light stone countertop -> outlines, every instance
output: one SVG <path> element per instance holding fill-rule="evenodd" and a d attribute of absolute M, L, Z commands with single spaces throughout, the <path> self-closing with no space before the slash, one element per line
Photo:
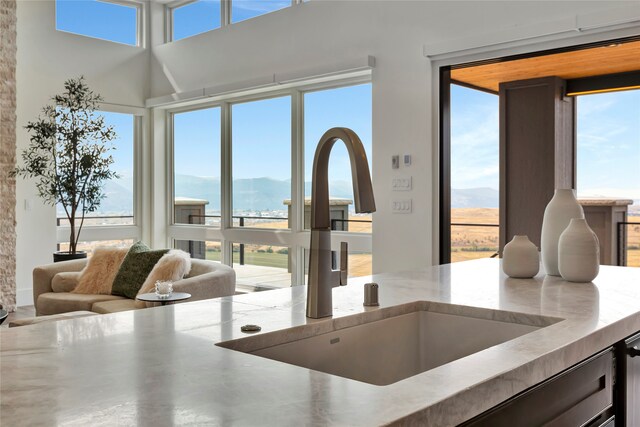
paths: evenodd
<path fill-rule="evenodd" d="M 423 425 L 454 425 L 472 417 L 640 330 L 640 268 L 604 267 L 592 284 L 578 284 L 540 275 L 530 280 L 507 278 L 500 270 L 499 261 L 487 259 L 429 268 L 417 271 L 376 275 L 374 279 L 380 286 L 381 308 L 414 301 L 430 301 L 516 312 L 514 318 L 526 319 L 533 314 L 566 319 L 552 325 L 387 386 L 371 385 L 215 346 L 218 342 L 245 337 L 239 327 L 245 324 L 260 324 L 264 333 L 309 323 L 332 321 L 325 319 L 314 320 L 305 318 L 305 286 L 217 299 L 6 329 L 0 331 L 0 425 L 112 426 L 117 425 L 267 425 L 288 426 L 311 425 L 379 425 L 399 421 Z M 351 280 L 348 286 L 334 289 L 334 318 L 379 309 L 362 306 L 364 278 Z"/>

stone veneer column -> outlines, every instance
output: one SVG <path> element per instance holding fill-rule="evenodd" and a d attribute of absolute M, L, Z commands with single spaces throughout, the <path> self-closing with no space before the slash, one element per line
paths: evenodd
<path fill-rule="evenodd" d="M 10 173 L 15 166 L 16 156 L 16 40 L 16 24 L 17 20 L 15 0 L 0 0 L 0 303 L 8 310 L 13 311 L 16 304 L 16 262 L 15 258 L 16 242 L 16 225 L 15 218 L 16 198 L 15 178 L 11 177 Z"/>

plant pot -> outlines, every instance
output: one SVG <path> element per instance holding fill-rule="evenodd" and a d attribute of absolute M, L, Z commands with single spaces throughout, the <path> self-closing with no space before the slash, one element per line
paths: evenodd
<path fill-rule="evenodd" d="M 53 259 L 54 263 L 78 259 L 82 259 L 87 258 L 87 251 L 78 251 L 74 254 L 64 251 L 58 251 L 53 253 Z"/>

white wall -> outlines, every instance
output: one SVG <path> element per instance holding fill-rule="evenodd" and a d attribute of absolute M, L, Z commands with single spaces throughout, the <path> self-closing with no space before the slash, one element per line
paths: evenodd
<path fill-rule="evenodd" d="M 503 30 L 505 39 L 520 28 L 551 21 L 617 8 L 637 8 L 640 2 L 580 1 L 526 2 L 336 1 L 315 0 L 260 17 L 169 44 L 153 43 L 151 97 L 255 79 L 277 73 L 318 69 L 368 55 L 376 56 L 376 66 L 373 73 L 373 178 L 378 210 L 374 217 L 373 254 L 375 272 L 397 270 L 430 265 L 436 260 L 434 227 L 437 220 L 434 208 L 437 192 L 434 170 L 437 165 L 437 142 L 432 110 L 434 99 L 431 64 L 423 54 L 423 46 L 457 40 L 457 46 L 475 46 L 475 37 Z M 392 197 L 401 197 L 390 191 L 391 179 L 398 174 L 411 174 L 415 188 L 409 195 L 413 200 L 413 213 L 409 215 L 392 214 L 390 208 Z M 411 154 L 414 162 L 409 169 L 391 170 L 392 154 Z M 152 26 L 162 28 L 162 7 L 157 5 L 152 14 Z M 154 40 L 162 40 L 157 33 Z"/>
<path fill-rule="evenodd" d="M 149 55 L 148 50 L 55 31 L 55 1 L 30 1 L 20 0 L 17 4 L 18 25 L 17 82 L 17 149 L 19 154 L 28 144 L 28 135 L 24 129 L 27 122 L 36 118 L 43 106 L 48 103 L 50 97 L 60 92 L 66 79 L 83 75 L 92 89 L 101 94 L 107 103 L 137 106 L 143 106 L 148 90 L 148 79 Z M 55 208 L 43 205 L 38 197 L 33 182 L 18 179 L 16 193 L 17 243 L 16 247 L 17 269 L 17 302 L 19 306 L 32 304 L 31 272 L 34 266 L 52 262 L 52 253 L 56 247 Z M 25 199 L 31 203 L 31 210 L 25 210 Z"/>
<path fill-rule="evenodd" d="M 176 92 L 251 80 L 273 74 L 317 69 L 372 55 L 378 60 L 373 74 L 373 175 L 378 211 L 375 215 L 373 246 L 375 271 L 390 271 L 429 265 L 434 261 L 436 184 L 434 170 L 437 166 L 434 114 L 434 90 L 431 63 L 423 56 L 423 45 L 457 40 L 456 46 L 474 45 L 477 35 L 504 31 L 505 36 L 524 26 L 619 8 L 637 11 L 640 2 L 586 1 L 525 2 L 339 1 L 316 0 L 184 40 L 168 44 L 162 44 L 164 27 L 162 6 L 154 1 L 151 5 L 150 49 L 137 48 L 54 31 L 54 1 L 20 1 L 18 5 L 18 66 L 17 70 L 18 122 L 18 151 L 27 145 L 27 135 L 21 127 L 35 117 L 48 98 L 60 90 L 65 79 L 84 73 L 93 89 L 103 94 L 108 103 L 143 106 L 146 99 Z M 17 187 L 17 263 L 18 305 L 31 304 L 31 271 L 33 266 L 49 262 L 56 240 L 54 209 L 41 204 L 31 183 L 20 180 Z M 409 215 L 391 215 L 391 179 L 398 173 L 413 175 L 413 213 Z M 413 166 L 393 172 L 390 166 L 391 154 L 413 155 Z M 163 147 L 161 123 L 153 123 L 154 135 L 153 147 Z M 32 201 L 31 211 L 24 210 L 25 200 Z M 162 239 L 157 230 L 153 230 L 154 240 Z M 161 120 L 162 114 L 146 115 Z M 154 156 L 146 146 L 143 153 Z"/>

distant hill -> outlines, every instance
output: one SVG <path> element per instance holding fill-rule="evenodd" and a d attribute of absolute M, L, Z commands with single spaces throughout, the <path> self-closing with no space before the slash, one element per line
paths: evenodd
<path fill-rule="evenodd" d="M 451 208 L 499 208 L 499 191 L 491 188 L 472 188 L 470 189 L 451 189 Z"/>
<path fill-rule="evenodd" d="M 126 183 L 120 183 L 117 181 L 106 181 L 104 188 L 104 192 L 106 196 L 102 201 L 99 208 L 99 213 L 94 215 L 100 215 L 100 213 L 116 214 L 121 215 L 132 215 L 133 211 L 133 195 L 130 189 L 126 187 Z M 64 217 L 65 215 L 64 211 L 61 207 L 57 207 L 57 217 Z"/>
<path fill-rule="evenodd" d="M 290 198 L 290 180 L 277 180 L 269 178 L 235 179 L 233 183 L 235 196 L 234 205 L 235 209 L 264 211 L 269 210 L 285 210 L 283 201 Z M 179 197 L 188 197 L 209 200 L 208 210 L 220 211 L 220 181 L 218 177 L 199 177 L 187 175 L 177 175 L 176 180 L 175 194 Z M 489 188 L 475 188 L 471 189 L 451 189 L 452 208 L 498 208 L 499 194 L 497 190 Z M 108 181 L 105 186 L 106 197 L 100 207 L 100 212 L 126 214 L 132 212 L 132 191 L 117 181 Z M 329 183 L 332 197 L 352 198 L 352 186 L 350 182 L 344 181 L 333 181 Z M 311 182 L 305 182 L 305 194 L 311 194 Z M 640 201 L 636 201 L 634 208 L 640 215 Z"/>
<path fill-rule="evenodd" d="M 234 197 L 234 208 L 241 210 L 255 210 L 259 211 L 287 209 L 283 201 L 291 198 L 291 180 L 277 180 L 269 178 L 253 178 L 251 179 L 238 179 L 233 181 Z M 188 197 L 209 200 L 208 210 L 220 210 L 220 178 L 206 177 L 199 177 L 184 175 L 176 175 L 175 195 L 179 197 Z M 331 181 L 330 190 L 332 196 L 337 197 L 351 198 L 352 189 L 351 184 L 345 181 Z M 306 193 L 310 195 L 311 182 L 305 182 Z"/>

